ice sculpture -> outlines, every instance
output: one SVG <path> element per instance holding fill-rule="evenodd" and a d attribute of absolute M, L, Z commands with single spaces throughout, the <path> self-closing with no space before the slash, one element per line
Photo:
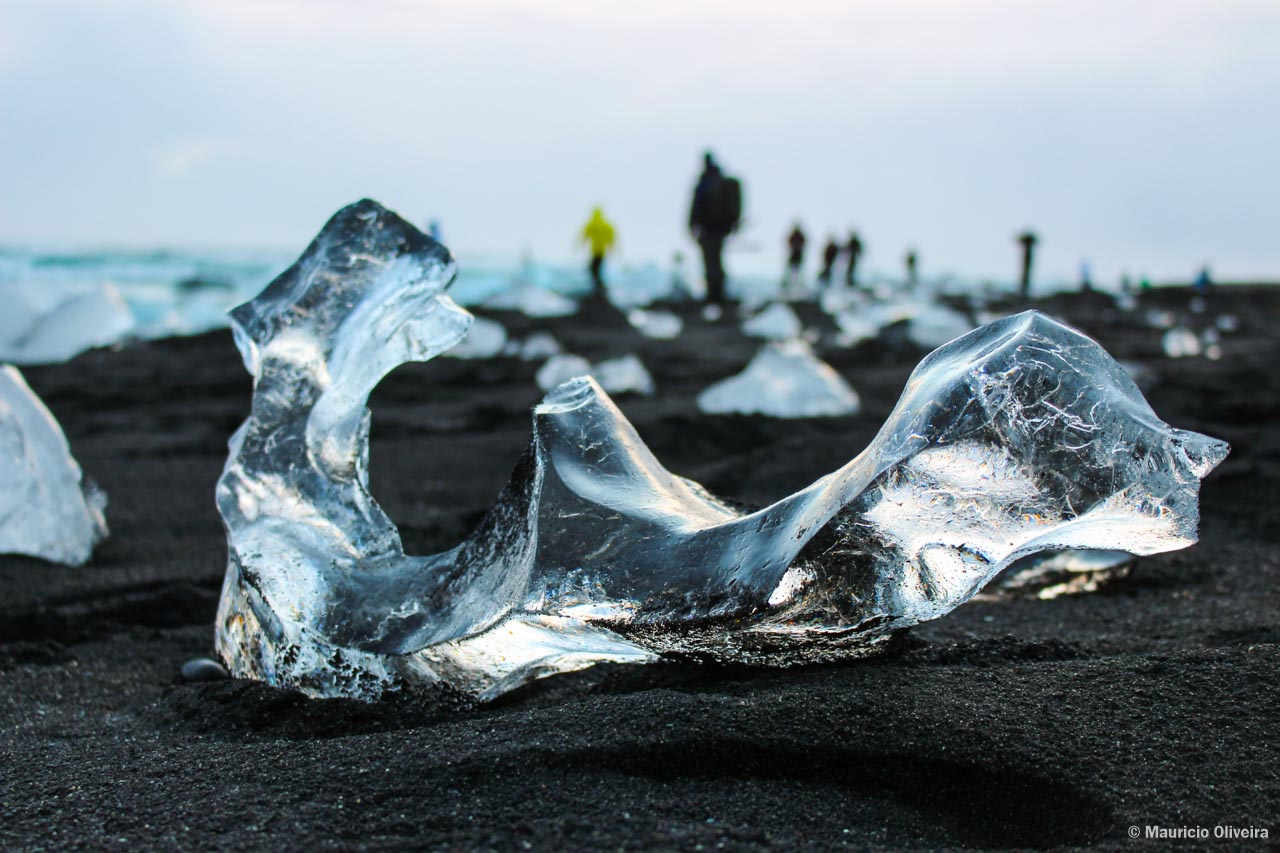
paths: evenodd
<path fill-rule="evenodd" d="M 218 620 L 218 647 L 231 672 L 325 696 L 373 697 L 408 684 L 439 681 L 487 699 L 537 677 L 606 661 L 643 662 L 665 653 L 782 664 L 866 653 L 896 629 L 939 617 L 971 597 L 1016 559 L 1045 549 L 1115 548 L 1142 555 L 1184 547 L 1196 540 L 1199 480 L 1227 454 L 1225 443 L 1161 423 L 1124 372 L 1092 339 L 1044 315 L 1028 311 L 976 330 L 923 359 L 875 440 L 846 466 L 770 506 L 754 510 L 724 501 L 663 468 L 616 406 L 590 377 L 557 386 L 534 411 L 532 445 L 475 533 L 453 550 L 425 557 L 405 555 L 396 529 L 367 491 L 368 393 L 381 377 L 404 360 L 431 358 L 463 337 L 470 318 L 443 293 L 456 272 L 448 251 L 374 203 L 365 200 L 337 213 L 295 265 L 232 314 L 236 338 L 256 384 L 250 417 L 234 436 L 216 497 L 228 531 L 229 561 Z"/>
<path fill-rule="evenodd" d="M 774 303 L 742 323 L 742 333 L 747 336 L 775 340 L 785 340 L 799 337 L 802 331 L 802 324 L 792 308 L 784 303 Z"/>
<path fill-rule="evenodd" d="M 541 366 L 535 375 L 535 380 L 543 391 L 549 391 L 567 381 L 580 376 L 592 376 L 606 392 L 618 394 L 633 393 L 649 396 L 655 392 L 655 385 L 651 376 L 639 358 L 633 354 L 603 361 L 593 366 L 586 358 L 571 354 L 556 354 Z"/>
<path fill-rule="evenodd" d="M 13 366 L 0 366 L 0 553 L 27 555 L 69 565 L 81 565 L 90 558 L 94 545 L 107 535 L 104 515 L 106 496 L 90 481 L 84 480 L 80 469 L 56 420 Z"/>
<path fill-rule="evenodd" d="M 807 342 L 795 340 L 782 342 L 771 342 L 762 347 L 743 371 L 708 387 L 697 397 L 700 411 L 711 414 L 740 413 L 786 418 L 837 416 L 857 413 L 861 406 L 857 393 L 832 367 L 816 357 Z"/>

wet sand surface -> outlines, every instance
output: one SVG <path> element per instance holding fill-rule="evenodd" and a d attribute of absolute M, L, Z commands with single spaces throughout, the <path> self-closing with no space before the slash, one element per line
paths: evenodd
<path fill-rule="evenodd" d="M 1095 593 L 1049 600 L 972 601 L 941 620 L 912 629 L 876 659 L 782 670 L 671 663 L 640 668 L 604 667 L 539 683 L 478 708 L 442 693 L 402 696 L 375 704 L 317 700 L 247 682 L 178 684 L 181 663 L 212 652 L 212 625 L 227 551 L 212 496 L 230 435 L 248 412 L 251 387 L 227 331 L 86 353 L 68 364 L 23 370 L 60 421 L 83 468 L 108 491 L 111 536 L 83 569 L 0 556 L 0 845 L 6 849 L 640 849 L 1167 848 L 1169 841 L 1129 839 L 1129 827 L 1226 826 L 1280 830 L 1280 375 L 1280 288 L 1222 288 L 1194 315 L 1185 289 L 1148 293 L 1138 314 L 1123 313 L 1104 295 L 1060 296 L 1037 305 L 1093 334 L 1114 356 L 1149 368 L 1148 399 L 1164 421 L 1229 440 L 1233 455 L 1203 483 L 1201 544 L 1188 550 L 1140 560 L 1134 574 Z M 699 414 L 694 398 L 707 384 L 741 370 L 758 346 L 728 320 L 710 324 L 686 307 L 686 332 L 676 341 L 645 340 L 605 304 L 588 303 L 576 317 L 542 321 L 490 311 L 516 335 L 547 328 L 571 351 L 595 360 L 636 351 L 656 378 L 658 396 L 617 400 L 662 463 L 727 498 L 758 504 L 774 501 L 848 461 L 872 439 L 922 353 L 898 328 L 850 349 L 815 347 L 860 393 L 865 409 L 857 416 L 789 421 Z M 482 362 L 445 359 L 399 368 L 374 393 L 370 488 L 401 528 L 409 552 L 430 553 L 458 543 L 492 502 L 528 442 L 536 363 L 500 358 Z M 1164 358 L 1158 330 L 1138 323 L 1147 309 L 1169 310 L 1200 326 L 1232 313 L 1240 329 L 1223 335 L 1221 360 Z M 800 306 L 805 321 L 827 333 L 834 327 L 815 307 Z M 1268 842 L 1213 839 L 1199 846 L 1257 847 Z"/>

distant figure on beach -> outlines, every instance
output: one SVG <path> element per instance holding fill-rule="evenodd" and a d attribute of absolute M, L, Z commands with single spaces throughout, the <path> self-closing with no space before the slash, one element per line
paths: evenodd
<path fill-rule="evenodd" d="M 596 295 L 604 295 L 605 289 L 602 272 L 605 255 L 612 247 L 615 241 L 614 227 L 606 220 L 601 207 L 595 207 L 581 233 L 580 242 L 589 243 L 591 257 L 589 270 Z"/>
<path fill-rule="evenodd" d="M 841 251 L 841 247 L 834 237 L 830 237 L 824 248 L 822 258 L 822 266 L 817 278 L 824 287 L 831 284 L 834 268 Z"/>
<path fill-rule="evenodd" d="M 1199 271 L 1193 283 L 1193 290 L 1199 295 L 1203 296 L 1208 294 L 1213 284 L 1208 264 L 1205 264 Z"/>
<path fill-rule="evenodd" d="M 797 221 L 787 239 L 788 253 L 787 266 L 782 285 L 783 299 L 789 299 L 798 296 L 805 247 L 807 239 L 801 226 Z"/>
<path fill-rule="evenodd" d="M 906 254 L 904 259 L 906 271 L 906 277 L 907 283 L 912 289 L 918 284 L 918 257 L 917 252 L 913 249 L 909 249 Z"/>
<path fill-rule="evenodd" d="M 857 265 L 863 250 L 863 245 L 857 232 L 852 230 L 845 248 L 848 256 L 846 270 L 846 284 L 850 287 L 857 287 Z"/>
<path fill-rule="evenodd" d="M 1034 232 L 1027 230 L 1017 236 L 1016 240 L 1020 245 L 1022 249 L 1020 284 L 1020 297 L 1025 300 L 1029 298 L 1034 250 L 1039 238 Z"/>
<path fill-rule="evenodd" d="M 696 299 L 684 269 L 684 254 L 680 251 L 674 251 L 672 258 L 672 268 L 671 289 L 672 295 L 682 298 Z"/>
<path fill-rule="evenodd" d="M 1082 260 L 1080 267 L 1080 283 L 1082 292 L 1091 292 L 1093 289 L 1093 285 L 1091 269 L 1091 264 L 1086 260 Z"/>
<path fill-rule="evenodd" d="M 725 240 L 740 224 L 742 209 L 742 194 L 740 181 L 723 173 L 712 152 L 704 153 L 704 167 L 694 189 L 689 218 L 690 232 L 701 248 L 707 285 L 706 300 L 708 304 L 719 305 L 724 302 L 726 277 L 722 258 Z"/>

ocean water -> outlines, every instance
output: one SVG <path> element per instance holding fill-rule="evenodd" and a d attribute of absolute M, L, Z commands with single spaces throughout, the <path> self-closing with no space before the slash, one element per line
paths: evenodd
<path fill-rule="evenodd" d="M 65 250 L 42 248 L 0 247 L 0 348 L 0 360 L 28 363 L 62 360 L 83 349 L 129 338 L 152 338 L 196 334 L 227 325 L 226 310 L 256 294 L 296 258 L 296 252 L 260 250 Z M 510 288 L 530 285 L 574 298 L 590 292 L 590 280 L 581 265 L 547 264 L 503 258 L 462 257 L 451 294 L 460 304 L 474 306 Z M 622 308 L 642 306 L 666 297 L 702 294 L 697 266 L 687 261 L 683 268 L 653 264 L 605 265 L 610 299 Z M 777 297 L 780 276 L 738 275 L 730 279 L 729 292 L 749 304 L 762 305 Z M 932 293 L 991 295 L 1011 289 L 1011 285 L 947 278 L 927 282 Z M 901 281 L 869 271 L 866 284 L 886 292 L 901 288 Z M 37 327 L 40 346 L 23 350 L 24 339 Z"/>

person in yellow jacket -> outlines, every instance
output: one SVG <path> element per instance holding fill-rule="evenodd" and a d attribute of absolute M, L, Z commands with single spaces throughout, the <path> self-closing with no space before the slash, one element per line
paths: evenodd
<path fill-rule="evenodd" d="M 579 241 L 589 244 L 591 255 L 589 270 L 597 294 L 604 295 L 604 284 L 602 276 L 602 269 L 605 256 L 615 243 L 615 234 L 614 227 L 604 216 L 602 208 L 594 207 L 590 218 L 583 228 Z"/>

